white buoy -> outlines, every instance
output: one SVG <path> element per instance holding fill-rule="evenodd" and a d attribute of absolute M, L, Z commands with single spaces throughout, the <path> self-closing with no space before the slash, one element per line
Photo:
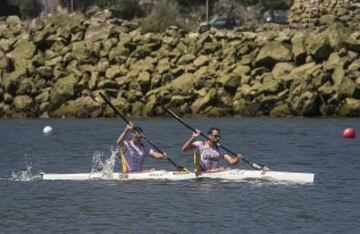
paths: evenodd
<path fill-rule="evenodd" d="M 43 130 L 43 133 L 47 135 L 51 134 L 53 130 L 51 126 L 45 126 Z"/>

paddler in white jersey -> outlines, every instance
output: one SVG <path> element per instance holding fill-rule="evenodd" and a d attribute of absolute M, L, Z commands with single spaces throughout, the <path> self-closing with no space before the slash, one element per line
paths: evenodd
<path fill-rule="evenodd" d="M 194 154 L 195 172 L 213 172 L 225 170 L 225 167 L 219 167 L 219 162 L 222 158 L 226 160 L 229 164 L 233 165 L 237 163 L 244 158 L 239 152 L 236 157 L 229 156 L 225 150 L 218 146 L 221 136 L 220 129 L 212 127 L 208 132 L 208 136 L 209 140 L 195 141 L 195 138 L 199 136 L 201 132 L 197 129 L 192 135 L 190 139 L 183 145 L 182 149 L 184 152 L 191 149 L 195 149 Z"/>
<path fill-rule="evenodd" d="M 123 172 L 136 172 L 154 170 L 154 169 L 143 170 L 142 166 L 144 158 L 148 155 L 156 159 L 165 160 L 167 157 L 166 153 L 162 154 L 153 150 L 146 145 L 142 143 L 141 139 L 143 138 L 143 133 L 142 129 L 138 127 L 134 127 L 131 122 L 120 135 L 117 140 L 117 144 L 121 145 L 120 146 L 121 160 L 122 168 Z M 132 135 L 132 140 L 129 141 L 125 140 L 126 136 L 130 131 Z"/>

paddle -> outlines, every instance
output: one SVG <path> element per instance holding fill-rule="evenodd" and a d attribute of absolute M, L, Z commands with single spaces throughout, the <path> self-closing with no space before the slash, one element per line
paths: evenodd
<path fill-rule="evenodd" d="M 170 115 L 176 119 L 186 127 L 194 132 L 197 130 L 189 125 L 172 111 L 165 107 L 163 107 Z M 269 168 L 264 165 L 259 163 L 255 163 L 243 158 L 242 160 L 252 167 L 259 170 L 269 170 Z M 224 146 L 218 143 L 218 146 L 222 148 L 232 155 L 236 156 L 237 154 L 232 151 Z M 200 135 L 205 138 L 205 139 L 210 140 L 208 136 L 207 136 L 201 132 Z"/>
<path fill-rule="evenodd" d="M 128 124 L 130 124 L 130 121 L 126 119 L 126 117 L 120 113 L 120 112 L 111 102 L 104 94 L 100 92 L 100 95 L 103 99 L 113 110 L 122 120 Z M 184 171 L 188 172 L 189 170 L 182 166 L 176 164 L 171 158 L 167 157 L 167 160 L 175 166 L 178 171 Z M 143 134 L 142 133 L 143 138 L 152 146 L 159 152 L 164 155 L 164 151 L 163 151 L 158 147 L 149 139 Z"/>

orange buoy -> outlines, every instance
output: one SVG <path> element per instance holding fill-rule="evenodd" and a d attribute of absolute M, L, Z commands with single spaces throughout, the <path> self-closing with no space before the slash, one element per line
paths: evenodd
<path fill-rule="evenodd" d="M 352 139 L 356 137 L 356 132 L 354 128 L 346 128 L 343 132 L 343 136 L 344 138 L 348 138 Z"/>

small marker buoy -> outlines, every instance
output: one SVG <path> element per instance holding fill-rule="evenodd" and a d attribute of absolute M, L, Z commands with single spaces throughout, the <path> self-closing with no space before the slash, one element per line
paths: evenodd
<path fill-rule="evenodd" d="M 346 138 L 352 139 L 356 137 L 356 132 L 354 128 L 346 128 L 343 132 L 343 137 Z"/>
<path fill-rule="evenodd" d="M 51 126 L 45 126 L 43 130 L 43 133 L 47 135 L 52 133 L 53 130 Z"/>

